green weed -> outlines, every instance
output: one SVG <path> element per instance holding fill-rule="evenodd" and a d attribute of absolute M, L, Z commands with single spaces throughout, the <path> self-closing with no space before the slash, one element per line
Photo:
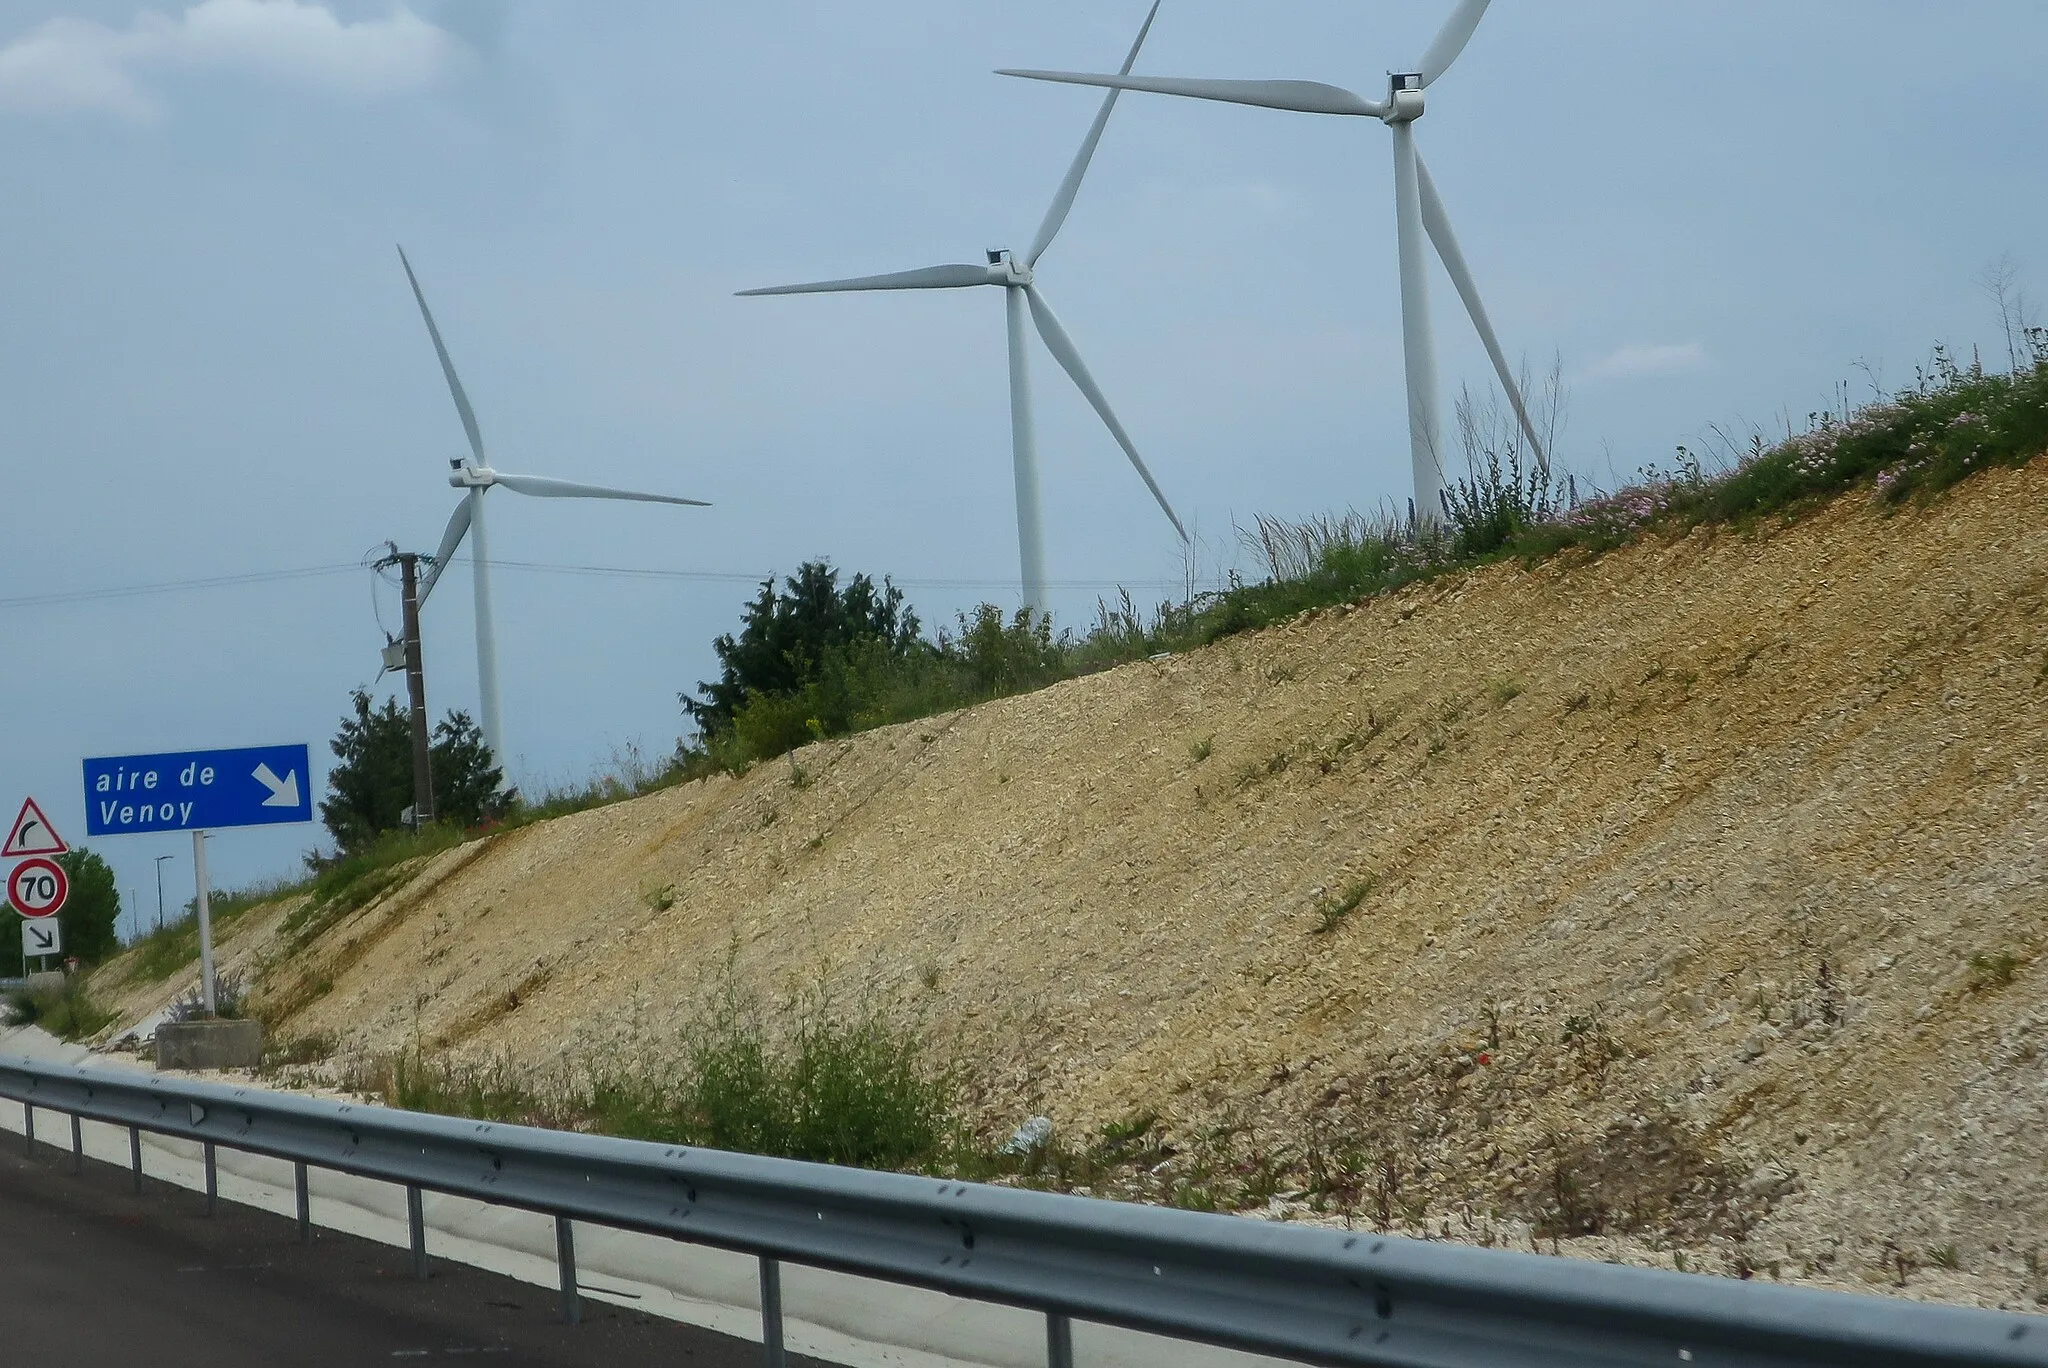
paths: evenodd
<path fill-rule="evenodd" d="M 1376 876 L 1369 876 L 1350 885 L 1339 895 L 1323 899 L 1316 907 L 1317 923 L 1311 934 L 1327 934 L 1337 929 L 1364 901 L 1372 893 L 1377 881 Z"/>
<path fill-rule="evenodd" d="M 366 906 L 410 876 L 415 863 L 458 846 L 470 838 L 470 834 L 453 827 L 433 826 L 416 831 L 400 830 L 385 833 L 359 851 L 321 864 L 306 892 L 305 900 L 285 917 L 280 930 L 293 950 L 305 946 L 348 915 Z"/>
<path fill-rule="evenodd" d="M 10 1025 L 34 1025 L 61 1039 L 75 1041 L 90 1038 L 114 1022 L 117 1015 L 90 996 L 85 974 L 73 974 L 65 977 L 61 985 L 14 992 L 8 995 L 4 1003 Z"/>
<path fill-rule="evenodd" d="M 151 982 L 162 982 L 198 960 L 197 917 L 190 904 L 175 919 L 138 937 L 127 949 L 134 977 Z M 214 928 L 217 942 L 248 911 L 300 891 L 308 884 L 279 882 L 242 890 L 218 892 L 209 896 L 209 918 Z"/>
<path fill-rule="evenodd" d="M 2015 979 L 2026 961 L 2009 952 L 2001 951 L 1990 954 L 1974 954 L 1969 961 L 1971 991 L 1981 991 L 2009 986 Z"/>
<path fill-rule="evenodd" d="M 680 1058 L 645 1073 L 596 1067 L 531 1081 L 505 1060 L 463 1061 L 431 1056 L 419 1048 L 357 1062 L 342 1075 L 345 1086 L 407 1109 L 873 1168 L 916 1169 L 937 1166 L 955 1151 L 959 1130 L 948 1079 L 919 1029 L 899 1024 L 876 1009 L 839 1010 L 821 989 L 771 1008 L 730 988 L 683 1031 Z"/>
<path fill-rule="evenodd" d="M 259 1072 L 272 1072 L 283 1068 L 324 1062 L 334 1055 L 338 1044 L 332 1035 L 315 1032 L 293 1036 L 267 1035 L 263 1048 Z"/>
<path fill-rule="evenodd" d="M 239 971 L 216 971 L 214 978 L 214 1017 L 224 1020 L 238 1020 L 247 1015 L 248 997 L 245 976 Z M 206 1015 L 202 984 L 196 983 L 168 1006 L 168 1020 L 185 1021 L 198 1019 Z"/>

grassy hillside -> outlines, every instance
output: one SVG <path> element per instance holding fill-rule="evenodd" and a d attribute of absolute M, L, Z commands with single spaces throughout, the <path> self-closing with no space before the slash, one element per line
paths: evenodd
<path fill-rule="evenodd" d="M 1921 508 L 1865 482 L 1793 522 L 1673 523 L 1616 549 L 1492 563 L 968 710 L 807 747 L 787 759 L 463 844 L 355 897 L 250 912 L 229 952 L 258 971 L 260 1000 L 283 1034 L 331 1039 L 342 1057 L 393 1052 L 504 1062 L 537 1087 L 581 1069 L 659 1069 L 685 1052 L 704 1005 L 731 982 L 763 999 L 823 988 L 935 1040 L 957 1063 L 964 1105 L 989 1140 L 1041 1112 L 1060 1136 L 1048 1163 L 1071 1185 L 1476 1240 L 2020 1305 L 2042 1294 L 2048 1206 L 2048 974 L 2048 820 L 2041 757 L 2048 747 L 2048 461 L 1978 473 Z M 102 980 L 133 1014 L 156 992 L 119 965 Z"/>

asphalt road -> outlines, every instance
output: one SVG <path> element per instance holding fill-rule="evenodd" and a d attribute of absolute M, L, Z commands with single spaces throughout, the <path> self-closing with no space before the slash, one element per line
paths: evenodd
<path fill-rule="evenodd" d="M 407 1252 L 324 1230 L 305 1248 L 286 1219 L 223 1202 L 216 1217 L 205 1216 L 203 1196 L 151 1181 L 140 1198 L 131 1195 L 127 1171 L 89 1162 L 83 1177 L 71 1174 L 69 1152 L 39 1145 L 34 1159 L 24 1156 L 18 1135 L 0 1140 L 0 1363 L 21 1368 L 89 1368 L 138 1364 L 153 1368 L 304 1368 L 451 1360 L 524 1368 L 741 1367 L 761 1364 L 761 1346 L 583 1298 L 583 1325 L 560 1324 L 554 1292 L 439 1260 L 426 1282 L 413 1279 Z M 828 1366 L 792 1356 L 791 1364 Z"/>

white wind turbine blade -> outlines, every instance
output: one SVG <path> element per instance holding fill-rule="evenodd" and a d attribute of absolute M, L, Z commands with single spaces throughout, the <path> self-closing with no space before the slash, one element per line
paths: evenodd
<path fill-rule="evenodd" d="M 472 495 L 465 495 L 459 503 L 448 524 L 442 540 L 426 576 L 417 593 L 416 605 L 423 607 L 437 582 L 449 565 L 470 527 L 472 514 Z"/>
<path fill-rule="evenodd" d="M 740 296 L 757 296 L 814 293 L 961 288 L 996 283 L 988 265 L 951 264 L 881 275 L 784 286 L 751 289 L 737 292 Z"/>
<path fill-rule="evenodd" d="M 469 442 L 475 462 L 480 466 L 488 464 L 477 420 L 410 263 L 400 245 L 399 254 L 438 357 Z"/>
<path fill-rule="evenodd" d="M 1035 285 L 1024 287 L 1037 328 L 1048 349 L 1065 370 L 1108 428 L 1184 542 L 1189 540 L 1187 532 L 1098 385 L 1086 367 L 1072 341 Z"/>
<path fill-rule="evenodd" d="M 1474 280 L 1450 224 L 1447 213 L 1425 164 L 1418 155 L 1417 165 L 1423 223 L 1474 324 L 1533 452 L 1541 462 L 1549 459 L 1536 432 L 1518 386 L 1479 295 Z"/>
<path fill-rule="evenodd" d="M 529 476 L 494 472 L 493 483 L 515 492 L 536 497 L 605 499 L 660 503 L 708 508 L 708 503 L 693 499 L 624 490 L 545 477 Z"/>
<path fill-rule="evenodd" d="M 1463 51 L 1488 7 L 1490 0 L 1462 0 L 1459 5 L 1437 34 L 1418 65 L 1422 85 L 1426 87 L 1443 75 Z"/>
<path fill-rule="evenodd" d="M 1384 104 L 1338 87 L 1315 82 L 1286 80 L 1254 81 L 1112 75 L 1026 69 L 1001 69 L 996 74 L 1042 81 L 1164 94 L 1298 112 L 1379 117 L 1384 113 Z"/>
<path fill-rule="evenodd" d="M 1025 258 L 1027 265 L 1035 266 L 1060 231 L 1071 209 L 1121 91 L 1112 88 L 1106 97 L 1076 157 L 1058 190 L 1050 207 Z M 1129 75 L 1158 13 L 1161 0 L 1155 0 L 1120 70 L 1119 75 Z"/>

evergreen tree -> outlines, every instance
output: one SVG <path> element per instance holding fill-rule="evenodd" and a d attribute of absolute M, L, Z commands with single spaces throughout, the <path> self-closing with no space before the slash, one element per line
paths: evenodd
<path fill-rule="evenodd" d="M 368 690 L 358 689 L 351 694 L 352 714 L 344 717 L 331 746 L 338 762 L 329 775 L 330 796 L 320 803 L 321 820 L 343 854 L 362 848 L 383 833 L 404 826 L 402 815 L 413 801 L 412 749 L 409 711 L 391 697 L 373 707 Z M 475 723 L 464 713 L 452 710 L 436 727 L 430 749 L 437 822 L 471 827 L 503 815 L 512 799 Z"/>
<path fill-rule="evenodd" d="M 706 737 L 731 731 L 736 714 L 755 696 L 797 695 L 861 649 L 879 649 L 893 657 L 909 653 L 919 642 L 919 623 L 913 612 L 903 605 L 903 594 L 885 579 L 879 590 L 868 576 L 857 573 L 843 589 L 838 584 L 838 572 L 825 562 L 806 562 L 779 592 L 772 578 L 763 582 L 758 596 L 746 610 L 740 635 L 722 634 L 713 643 L 723 669 L 719 681 L 698 683 L 701 697 L 681 696 L 681 703 Z"/>
<path fill-rule="evenodd" d="M 64 955 L 88 964 L 99 963 L 119 950 L 118 923 L 121 907 L 114 873 L 105 860 L 85 847 L 79 847 L 54 857 L 69 879 L 69 894 L 56 919 L 60 925 Z"/>
<path fill-rule="evenodd" d="M 503 787 L 502 769 L 495 765 L 479 725 L 462 711 L 450 711 L 434 728 L 430 752 L 437 821 L 473 827 L 504 816 L 515 794 Z M 406 773 L 410 784 L 410 733 L 408 729 Z"/>

